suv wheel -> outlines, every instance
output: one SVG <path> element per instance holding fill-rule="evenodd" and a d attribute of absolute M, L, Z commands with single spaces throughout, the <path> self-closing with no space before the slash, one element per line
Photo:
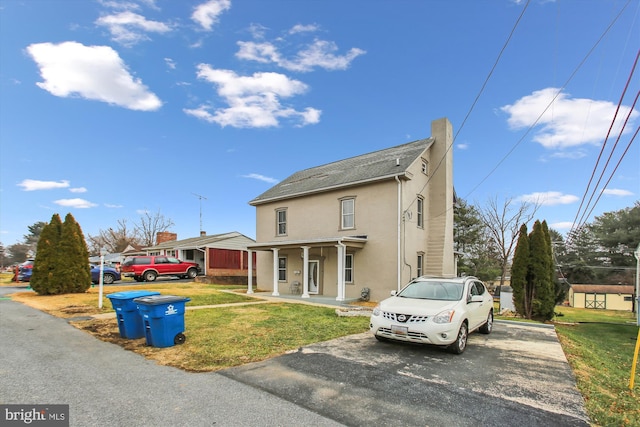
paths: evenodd
<path fill-rule="evenodd" d="M 143 275 L 145 281 L 152 282 L 156 280 L 157 274 L 153 271 L 148 271 L 144 273 L 144 277 Z"/>
<path fill-rule="evenodd" d="M 197 270 L 194 268 L 190 268 L 187 272 L 187 277 L 190 279 L 194 279 L 197 275 Z"/>

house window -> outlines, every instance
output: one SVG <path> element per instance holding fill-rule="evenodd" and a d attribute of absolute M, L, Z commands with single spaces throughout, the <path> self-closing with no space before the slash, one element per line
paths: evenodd
<path fill-rule="evenodd" d="M 183 253 L 183 259 L 188 260 L 194 260 L 194 250 L 192 249 L 188 249 L 190 250 L 184 250 Z"/>
<path fill-rule="evenodd" d="M 424 227 L 424 198 L 420 196 L 418 196 L 417 201 L 417 208 L 416 206 L 417 214 L 417 225 L 420 229 Z"/>
<path fill-rule="evenodd" d="M 428 175 L 428 162 L 424 159 L 422 159 L 421 170 L 423 174 Z"/>
<path fill-rule="evenodd" d="M 286 209 L 280 209 L 276 211 L 276 219 L 277 223 L 276 226 L 277 234 L 278 236 L 282 236 L 287 234 L 287 213 Z"/>
<path fill-rule="evenodd" d="M 350 229 L 355 228 L 355 199 L 351 198 L 341 200 L 341 229 Z"/>
<path fill-rule="evenodd" d="M 278 260 L 278 281 L 286 281 L 287 279 L 287 258 L 285 257 L 279 257 Z"/>
<path fill-rule="evenodd" d="M 353 254 L 346 254 L 345 256 L 345 260 L 344 279 L 346 283 L 353 283 Z"/>
<path fill-rule="evenodd" d="M 417 266 L 416 271 L 417 277 L 421 277 L 423 275 L 424 255 L 423 253 L 419 253 L 417 256 Z"/>
<path fill-rule="evenodd" d="M 166 250 L 165 253 L 165 255 L 175 257 L 176 255 L 176 250 Z"/>

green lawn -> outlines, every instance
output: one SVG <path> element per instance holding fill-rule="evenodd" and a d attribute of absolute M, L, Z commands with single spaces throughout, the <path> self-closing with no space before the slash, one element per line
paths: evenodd
<path fill-rule="evenodd" d="M 578 309 L 567 307 L 558 307 L 556 312 L 562 314 L 553 320 L 563 323 L 556 323 L 556 330 L 564 351 L 576 377 L 578 387 L 585 400 L 587 412 L 594 425 L 605 426 L 640 426 L 640 368 L 636 367 L 635 385 L 633 391 L 629 387 L 632 364 L 638 331 L 633 313 L 617 311 L 584 309 Z M 571 326 L 571 322 L 582 322 Z"/>

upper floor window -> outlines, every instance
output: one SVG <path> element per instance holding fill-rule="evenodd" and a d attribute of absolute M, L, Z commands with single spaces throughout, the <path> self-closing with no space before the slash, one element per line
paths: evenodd
<path fill-rule="evenodd" d="M 341 229 L 350 229 L 355 228 L 355 198 L 349 198 L 341 200 Z"/>
<path fill-rule="evenodd" d="M 287 233 L 287 213 L 286 209 L 280 209 L 276 210 L 276 232 L 278 236 L 286 235 Z"/>
<path fill-rule="evenodd" d="M 428 175 L 428 162 L 424 159 L 422 159 L 421 170 L 423 174 Z"/>
<path fill-rule="evenodd" d="M 346 283 L 353 283 L 353 254 L 347 254 L 346 253 L 345 258 L 344 279 Z"/>
<path fill-rule="evenodd" d="M 417 203 L 416 207 L 417 213 L 417 226 L 421 228 L 425 227 L 424 226 L 424 198 L 418 195 L 417 199 Z"/>

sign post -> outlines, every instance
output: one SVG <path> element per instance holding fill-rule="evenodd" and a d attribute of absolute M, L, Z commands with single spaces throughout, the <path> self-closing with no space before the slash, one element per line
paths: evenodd
<path fill-rule="evenodd" d="M 98 308 L 102 310 L 103 302 L 103 293 L 104 261 L 104 257 L 106 253 L 105 249 L 101 248 L 100 253 L 100 263 L 99 284 L 99 295 Z"/>

